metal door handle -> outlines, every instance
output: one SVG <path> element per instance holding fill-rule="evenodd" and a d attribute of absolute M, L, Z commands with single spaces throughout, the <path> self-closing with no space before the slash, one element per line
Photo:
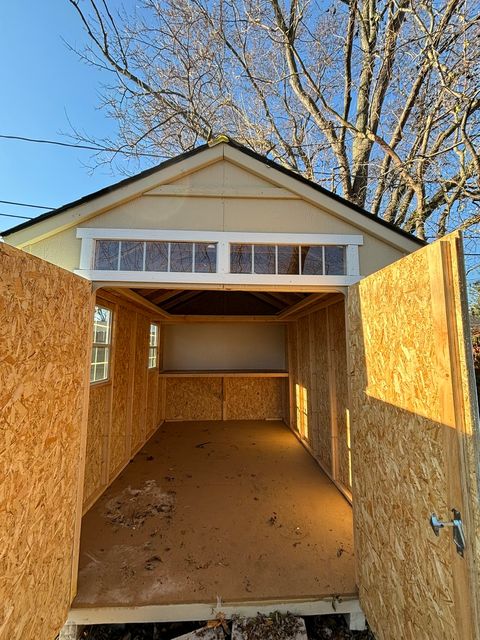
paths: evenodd
<path fill-rule="evenodd" d="M 457 509 L 452 509 L 453 517 L 452 521 L 441 521 L 434 513 L 431 515 L 430 522 L 432 528 L 436 536 L 440 536 L 440 530 L 446 527 L 452 527 L 453 533 L 453 539 L 457 552 L 460 556 L 464 557 L 465 545 L 466 545 L 463 524 L 460 513 Z"/>

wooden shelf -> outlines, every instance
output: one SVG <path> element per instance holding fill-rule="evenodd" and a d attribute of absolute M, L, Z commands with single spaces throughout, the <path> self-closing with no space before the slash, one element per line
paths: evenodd
<path fill-rule="evenodd" d="M 276 377 L 287 378 L 289 374 L 287 371 L 277 370 L 162 370 L 158 374 L 163 377 L 242 377 L 263 378 L 267 377 L 271 378 Z"/>

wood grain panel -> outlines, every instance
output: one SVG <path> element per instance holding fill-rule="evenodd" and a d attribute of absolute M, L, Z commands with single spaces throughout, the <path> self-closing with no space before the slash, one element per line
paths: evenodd
<path fill-rule="evenodd" d="M 297 419 L 296 390 L 296 386 L 298 379 L 298 366 L 297 362 L 298 358 L 297 351 L 297 336 L 296 323 L 291 322 L 287 324 L 287 353 L 288 361 L 289 383 L 289 400 L 290 418 L 289 422 L 290 428 L 296 432 L 299 432 L 299 427 Z"/>
<path fill-rule="evenodd" d="M 147 366 L 150 318 L 131 303 L 113 303 L 113 329 L 111 381 L 91 386 L 84 500 L 84 508 L 88 509 L 126 465 L 135 451 L 145 443 L 152 431 L 152 425 L 157 425 L 158 403 L 157 374 L 152 372 L 152 378 L 149 382 Z M 108 299 L 112 307 L 112 295 Z M 97 300 L 102 301 L 101 293 Z"/>
<path fill-rule="evenodd" d="M 158 425 L 166 419 L 166 378 L 162 377 L 159 377 L 158 385 L 159 387 L 158 396 L 157 415 L 157 419 Z"/>
<path fill-rule="evenodd" d="M 147 430 L 146 421 L 147 416 L 148 352 L 150 323 L 150 319 L 141 313 L 137 313 L 136 326 L 135 358 L 133 384 L 133 402 L 132 425 L 131 450 L 135 451 L 145 442 Z"/>
<path fill-rule="evenodd" d="M 348 419 L 348 386 L 346 340 L 345 306 L 343 301 L 327 307 L 332 374 L 333 394 L 335 405 L 334 417 L 335 421 L 336 448 L 336 480 L 349 490 L 351 490 L 351 480 L 350 437 Z"/>
<path fill-rule="evenodd" d="M 76 549 L 79 532 L 77 515 L 82 488 L 85 447 L 86 417 L 87 363 L 91 348 L 92 300 L 90 283 L 53 265 L 0 243 L 0 405 L 2 409 L 0 429 L 0 636 L 9 640 L 42 639 L 54 638 L 65 621 L 71 600 L 71 591 L 76 579 Z"/>
<path fill-rule="evenodd" d="M 84 505 L 89 505 L 103 490 L 107 483 L 107 473 L 108 437 L 110 418 L 112 383 L 91 385 L 89 397 L 88 422 L 84 490 Z"/>
<path fill-rule="evenodd" d="M 222 378 L 166 378 L 166 420 L 222 420 Z"/>
<path fill-rule="evenodd" d="M 315 456 L 326 471 L 332 472 L 332 440 L 329 383 L 328 343 L 327 314 L 327 309 L 322 309 L 309 315 L 310 324 L 312 384 L 311 392 L 312 406 L 312 417 L 314 448 Z"/>
<path fill-rule="evenodd" d="M 448 518 L 451 508 L 467 509 L 459 480 L 463 474 L 457 447 L 465 438 L 459 427 L 454 396 L 458 389 L 451 325 L 452 282 L 445 279 L 446 263 L 438 242 L 368 277 L 353 288 L 349 297 L 349 322 L 352 413 L 353 495 L 357 564 L 361 602 L 378 640 L 437 638 L 451 640 L 475 638 L 473 605 L 468 586 L 473 554 L 460 559 L 450 536 L 444 532 L 437 538 L 429 526 L 430 515 L 434 512 L 444 519 Z"/>
<path fill-rule="evenodd" d="M 112 366 L 113 382 L 112 395 L 112 416 L 109 441 L 109 461 L 108 478 L 112 479 L 117 473 L 128 461 L 130 457 L 130 449 L 129 445 L 132 417 L 132 387 L 134 371 L 135 335 L 135 310 L 122 304 L 117 306 L 114 321 L 114 350 Z"/>
<path fill-rule="evenodd" d="M 448 262 L 450 266 L 447 283 L 450 291 L 450 313 L 452 317 L 452 331 L 457 339 L 455 356 L 458 362 L 454 374 L 460 436 L 459 441 L 461 464 L 460 480 L 465 498 L 466 506 L 464 517 L 466 530 L 472 532 L 480 532 L 480 421 L 477 388 L 473 363 L 473 352 L 469 316 L 467 282 L 465 272 L 465 264 L 461 234 L 455 233 L 443 242 Z M 471 578 L 470 591 L 473 618 L 476 622 L 475 632 L 480 638 L 480 535 L 468 535 L 467 540 L 467 559 L 471 559 L 470 574 Z"/>
<path fill-rule="evenodd" d="M 314 439 L 312 433 L 312 427 L 314 430 L 314 425 L 310 426 L 311 418 L 311 375 L 310 360 L 311 356 L 310 351 L 310 330 L 308 316 L 305 316 L 297 321 L 297 369 L 298 379 L 296 387 L 297 409 L 297 414 L 299 421 L 299 429 L 302 436 L 314 451 L 313 443 Z"/>
<path fill-rule="evenodd" d="M 148 439 L 156 430 L 159 424 L 158 416 L 159 394 L 159 381 L 158 368 L 148 369 L 147 382 L 147 397 L 146 420 L 146 429 L 147 427 L 146 439 Z"/>
<path fill-rule="evenodd" d="M 281 378 L 245 378 L 224 378 L 224 419 L 231 420 L 262 420 L 275 418 L 280 419 L 283 411 L 283 391 L 285 387 L 285 381 Z"/>

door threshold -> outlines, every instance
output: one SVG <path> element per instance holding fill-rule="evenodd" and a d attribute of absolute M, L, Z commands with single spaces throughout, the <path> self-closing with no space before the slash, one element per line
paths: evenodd
<path fill-rule="evenodd" d="M 267 615 L 274 612 L 289 613 L 300 616 L 343 614 L 352 614 L 363 613 L 357 597 L 330 598 L 316 599 L 283 601 L 252 601 L 229 603 L 216 602 L 152 605 L 130 607 L 126 606 L 72 608 L 69 613 L 67 623 L 79 625 L 104 624 L 133 623 L 172 622 L 207 620 L 214 619 L 221 613 L 228 619 L 235 615 L 246 617 L 254 617 L 259 613 Z"/>

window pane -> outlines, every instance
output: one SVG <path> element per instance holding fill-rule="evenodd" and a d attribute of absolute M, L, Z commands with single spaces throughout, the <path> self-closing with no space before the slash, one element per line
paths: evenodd
<path fill-rule="evenodd" d="M 299 275 L 299 246 L 290 246 L 280 245 L 278 248 L 278 274 L 288 274 Z"/>
<path fill-rule="evenodd" d="M 152 368 L 156 367 L 157 353 L 157 348 L 155 347 L 149 347 L 149 355 L 148 368 Z"/>
<path fill-rule="evenodd" d="M 323 246 L 301 246 L 301 266 L 302 268 L 301 273 L 304 275 L 323 275 Z"/>
<path fill-rule="evenodd" d="M 168 242 L 146 242 L 146 252 L 145 271 L 159 271 L 166 272 L 168 269 Z"/>
<path fill-rule="evenodd" d="M 158 326 L 155 324 L 151 324 L 150 327 L 149 350 L 148 353 L 148 368 L 155 368 L 157 365 L 157 356 L 158 334 Z"/>
<path fill-rule="evenodd" d="M 101 363 L 93 365 L 93 382 L 101 381 L 106 379 L 107 377 L 105 371 L 105 365 L 104 363 Z"/>
<path fill-rule="evenodd" d="M 276 270 L 275 259 L 275 245 L 254 245 L 254 272 L 258 274 L 275 274 Z"/>
<path fill-rule="evenodd" d="M 150 336 L 149 345 L 152 347 L 156 347 L 158 343 L 158 326 L 154 324 L 150 324 Z"/>
<path fill-rule="evenodd" d="M 108 371 L 109 347 L 95 347 L 95 345 L 92 349 L 92 358 L 91 371 L 90 378 L 91 382 L 96 382 L 102 380 L 106 380 L 108 377 Z"/>
<path fill-rule="evenodd" d="M 243 244 L 232 244 L 230 250 L 230 273 L 252 273 L 252 246 Z"/>
<path fill-rule="evenodd" d="M 217 248 L 216 244 L 208 243 L 195 243 L 195 272 L 204 273 L 216 273 L 216 254 Z"/>
<path fill-rule="evenodd" d="M 139 271 L 143 270 L 143 265 L 144 243 L 136 241 L 122 241 L 121 243 L 120 270 L 131 271 Z"/>
<path fill-rule="evenodd" d="M 118 263 L 119 241 L 113 240 L 97 240 L 95 243 L 95 253 L 94 268 L 100 270 L 118 270 Z"/>
<path fill-rule="evenodd" d="M 94 319 L 94 328 L 93 343 L 109 344 L 110 340 L 111 314 L 111 310 L 100 306 L 95 306 Z"/>
<path fill-rule="evenodd" d="M 325 273 L 328 275 L 345 275 L 345 268 L 346 264 L 345 255 L 345 246 L 325 246 Z"/>
<path fill-rule="evenodd" d="M 171 250 L 170 267 L 170 272 L 192 272 L 193 248 L 192 243 L 180 242 L 178 243 L 170 243 Z"/>
<path fill-rule="evenodd" d="M 94 312 L 93 341 L 90 377 L 90 382 L 97 382 L 108 378 L 110 345 L 111 339 L 112 313 L 110 309 L 96 305 Z"/>

